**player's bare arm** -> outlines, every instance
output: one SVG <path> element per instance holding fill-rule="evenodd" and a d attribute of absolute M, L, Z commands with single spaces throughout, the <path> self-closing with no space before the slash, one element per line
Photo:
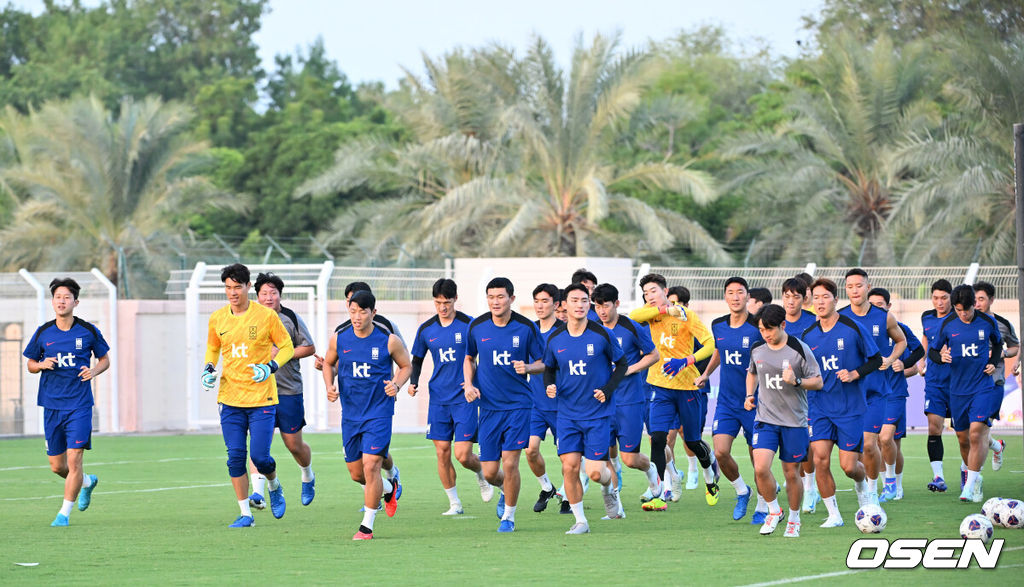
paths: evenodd
<path fill-rule="evenodd" d="M 109 369 L 110 363 L 109 353 L 99 358 L 94 366 L 90 367 L 83 366 L 80 370 L 79 377 L 82 381 L 89 381 Z"/>

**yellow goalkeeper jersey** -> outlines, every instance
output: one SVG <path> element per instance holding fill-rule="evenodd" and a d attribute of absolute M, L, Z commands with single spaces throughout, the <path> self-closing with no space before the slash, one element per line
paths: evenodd
<path fill-rule="evenodd" d="M 635 321 L 648 324 L 653 341 L 661 356 L 660 360 L 648 369 L 647 383 L 668 389 L 697 390 L 694 380 L 700 373 L 694 364 L 686 368 L 673 377 L 666 374 L 661 370 L 666 360 L 673 358 L 684 358 L 694 353 L 696 362 L 710 357 L 714 350 L 714 338 L 708 329 L 694 312 L 684 309 L 686 319 L 678 318 L 662 312 L 656 307 L 645 305 L 630 312 L 629 317 Z M 694 338 L 701 343 L 702 347 L 695 355 L 694 350 Z"/>
<path fill-rule="evenodd" d="M 272 348 L 276 346 L 279 351 L 274 359 L 280 367 L 294 355 L 294 348 L 290 337 L 276 312 L 251 300 L 247 310 L 243 315 L 233 315 L 230 306 L 225 306 L 212 313 L 209 322 L 207 349 L 204 362 L 217 364 L 219 355 L 221 359 L 221 377 L 217 401 L 222 404 L 237 407 L 255 407 L 278 404 L 278 397 L 275 377 L 271 375 L 267 380 L 259 383 L 252 381 L 253 371 L 248 365 L 255 363 L 268 363 L 272 358 Z"/>

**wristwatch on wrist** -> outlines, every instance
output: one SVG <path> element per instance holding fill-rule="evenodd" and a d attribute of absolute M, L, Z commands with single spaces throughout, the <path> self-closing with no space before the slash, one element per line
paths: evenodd
<path fill-rule="evenodd" d="M 800 388 L 802 383 L 802 378 L 798 377 L 797 377 L 795 381 L 795 387 L 796 387 Z"/>

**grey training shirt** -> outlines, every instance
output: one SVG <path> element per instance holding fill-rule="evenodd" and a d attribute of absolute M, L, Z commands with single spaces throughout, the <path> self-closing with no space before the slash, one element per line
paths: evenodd
<path fill-rule="evenodd" d="M 301 395 L 303 391 L 303 386 L 299 360 L 293 358 L 279 368 L 275 375 L 279 395 Z M 279 316 L 295 347 L 313 345 L 312 337 L 305 323 L 298 315 L 294 314 L 297 323 L 285 312 L 279 312 Z"/>
<path fill-rule="evenodd" d="M 808 404 L 806 390 L 788 384 L 783 381 L 782 374 L 786 366 L 791 366 L 796 377 L 803 379 L 819 376 L 820 372 L 818 364 L 809 347 L 794 336 L 788 336 L 786 344 L 778 350 L 773 350 L 764 342 L 757 342 L 751 350 L 751 357 L 748 371 L 758 377 L 758 389 L 756 421 L 787 427 L 807 427 Z"/>

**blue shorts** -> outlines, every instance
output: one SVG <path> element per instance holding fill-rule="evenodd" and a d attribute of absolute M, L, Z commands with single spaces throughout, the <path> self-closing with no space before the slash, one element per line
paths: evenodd
<path fill-rule="evenodd" d="M 859 453 L 863 452 L 863 415 L 834 417 L 814 415 L 808 429 L 809 441 L 827 440 L 833 442 L 841 450 Z"/>
<path fill-rule="evenodd" d="M 906 434 L 906 405 L 907 397 L 890 396 L 887 400 L 885 411 L 885 425 L 895 426 L 895 432 L 893 438 L 898 439 L 903 438 Z"/>
<path fill-rule="evenodd" d="M 476 442 L 478 429 L 478 403 L 462 402 L 448 405 L 428 403 L 428 413 L 426 438 L 431 440 L 463 442 Z"/>
<path fill-rule="evenodd" d="M 645 402 L 643 404 L 643 425 L 649 436 L 652 431 L 650 423 L 650 409 L 653 402 L 654 392 L 655 394 L 654 387 L 648 385 Z M 680 426 L 678 415 L 674 419 L 672 426 L 672 430 L 678 430 Z"/>
<path fill-rule="evenodd" d="M 276 471 L 276 464 L 270 453 L 274 432 L 276 416 L 276 405 L 253 407 L 238 407 L 220 404 L 220 420 L 223 439 L 227 448 L 228 458 L 227 464 L 230 477 L 243 477 L 247 471 L 245 457 L 248 440 L 249 456 L 259 472 L 265 475 Z"/>
<path fill-rule="evenodd" d="M 63 410 L 44 408 L 44 424 L 46 451 L 48 456 L 55 456 L 65 453 L 67 449 L 91 449 L 92 414 L 92 406 L 68 410 Z"/>
<path fill-rule="evenodd" d="M 478 436 L 479 450 L 479 457 L 481 461 L 499 461 L 503 451 L 515 451 L 527 448 L 530 434 L 531 408 L 527 408 L 508 410 L 492 410 L 480 408 Z"/>
<path fill-rule="evenodd" d="M 387 455 L 392 433 L 392 417 L 382 417 L 359 421 L 342 421 L 342 428 L 343 444 L 345 455 L 345 462 L 350 463 L 360 460 L 364 454 L 382 456 Z"/>
<path fill-rule="evenodd" d="M 617 440 L 620 452 L 635 453 L 640 451 L 643 429 L 643 413 L 647 404 L 643 402 L 624 405 L 617 405 L 612 422 L 609 446 L 614 446 Z"/>
<path fill-rule="evenodd" d="M 742 429 L 748 446 L 753 446 L 752 436 L 755 426 L 755 422 L 756 410 L 747 410 L 740 408 L 738 411 L 732 408 L 727 408 L 718 403 L 716 410 L 712 426 L 712 435 L 724 434 L 734 437 L 738 436 L 740 430 Z"/>
<path fill-rule="evenodd" d="M 538 436 L 542 441 L 546 439 L 546 431 L 550 428 L 553 438 L 557 445 L 557 411 L 553 410 L 541 410 L 535 406 L 531 408 L 530 425 L 530 436 Z"/>
<path fill-rule="evenodd" d="M 779 455 L 780 461 L 792 463 L 803 462 L 807 457 L 809 445 L 809 437 L 806 427 L 791 427 L 759 422 L 755 422 L 751 448 L 771 450 Z"/>
<path fill-rule="evenodd" d="M 971 423 L 981 422 L 990 427 L 992 412 L 998 410 L 1000 404 L 996 402 L 995 394 L 990 390 L 968 396 L 952 395 L 950 405 L 953 427 L 955 431 L 965 431 L 969 429 Z M 1000 389 L 999 403 L 1002 399 L 1002 394 Z"/>
<path fill-rule="evenodd" d="M 881 430 L 881 426 L 885 423 L 885 419 L 888 399 L 888 395 L 872 394 L 867 396 L 866 401 L 866 409 L 863 415 L 863 432 L 878 434 Z"/>
<path fill-rule="evenodd" d="M 650 430 L 660 432 L 667 432 L 677 428 L 676 423 L 682 424 L 684 441 L 699 441 L 701 437 L 706 417 L 707 405 L 707 395 L 704 391 L 690 390 L 679 390 L 656 387 L 654 400 L 651 405 Z"/>
<path fill-rule="evenodd" d="M 279 429 L 282 433 L 293 434 L 300 432 L 306 424 L 304 417 L 304 406 L 303 395 L 299 394 L 297 395 L 279 395 L 279 404 L 277 405 L 275 427 Z"/>
<path fill-rule="evenodd" d="M 951 418 L 950 403 L 950 395 L 948 389 L 940 389 L 925 387 L 925 395 L 924 412 L 927 414 L 932 413 L 944 418 Z"/>
<path fill-rule="evenodd" d="M 576 420 L 565 418 L 559 418 L 558 425 L 561 434 L 558 440 L 558 454 L 581 453 L 587 460 L 604 460 L 608 458 L 609 447 L 608 440 L 610 436 L 613 417 L 607 417 L 591 420 Z"/>

